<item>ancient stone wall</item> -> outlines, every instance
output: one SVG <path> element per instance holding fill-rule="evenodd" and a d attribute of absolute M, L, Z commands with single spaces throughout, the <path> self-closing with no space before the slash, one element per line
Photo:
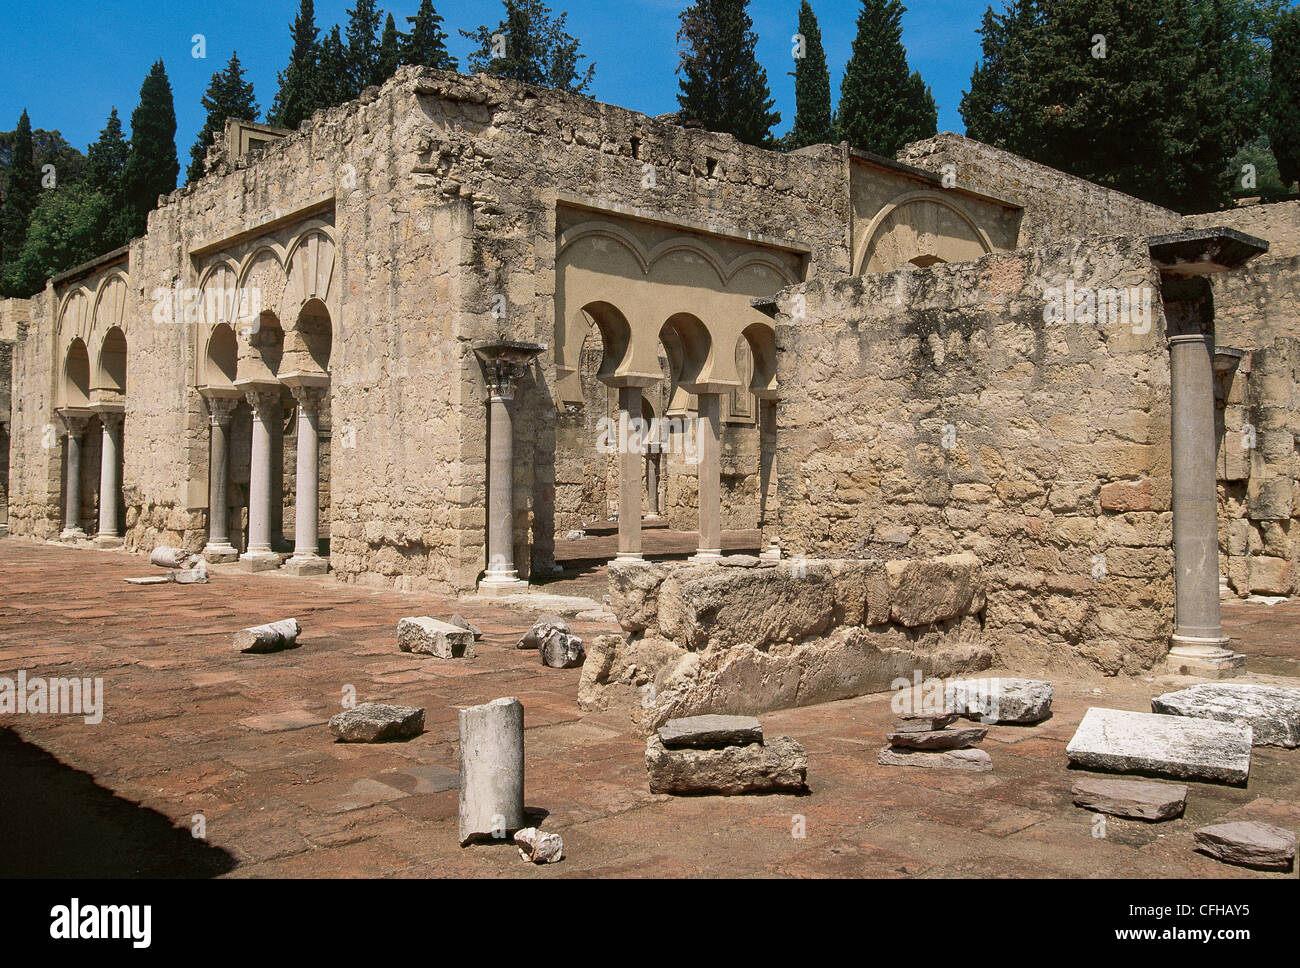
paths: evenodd
<path fill-rule="evenodd" d="M 777 471 L 781 492 L 778 530 L 786 553 L 819 556 L 929 556 L 971 551 L 983 563 L 988 591 L 985 631 L 1000 660 L 1018 667 L 1090 667 L 1110 673 L 1148 668 L 1166 653 L 1172 621 L 1171 487 L 1169 457 L 1169 374 L 1158 285 L 1145 240 L 1113 238 L 1051 245 L 916 271 L 805 284 L 780 295 L 778 321 L 780 416 Z M 1078 289 L 1150 289 L 1150 311 L 1144 320 L 1045 322 L 1046 292 L 1071 283 Z"/>
<path fill-rule="evenodd" d="M 1017 247 L 1032 247 L 1071 239 L 1118 235 L 1153 235 L 1178 231 L 1183 226 L 1180 214 L 947 131 L 927 140 L 906 145 L 898 154 L 898 160 L 939 174 L 945 165 L 952 165 L 957 184 L 1020 202 L 1024 206 Z"/>

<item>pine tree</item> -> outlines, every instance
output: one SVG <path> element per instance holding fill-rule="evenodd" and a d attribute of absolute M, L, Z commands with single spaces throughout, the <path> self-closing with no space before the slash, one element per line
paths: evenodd
<path fill-rule="evenodd" d="M 377 84 L 380 48 L 379 36 L 380 14 L 374 0 L 356 0 L 356 6 L 348 12 L 348 23 L 346 29 L 346 58 L 348 86 L 348 95 L 344 100 L 354 98 L 369 85 Z"/>
<path fill-rule="evenodd" d="M 255 100 L 253 84 L 244 80 L 244 71 L 237 56 L 237 52 L 232 52 L 232 56 L 223 71 L 213 74 L 208 88 L 201 102 L 207 113 L 205 122 L 191 151 L 191 161 L 187 173 L 187 182 L 200 178 L 206 173 L 206 155 L 215 134 L 223 129 L 228 119 L 256 121 L 259 108 Z"/>
<path fill-rule="evenodd" d="M 585 93 L 594 76 L 595 64 L 590 65 L 583 71 L 578 63 L 587 57 L 579 52 L 579 41 L 565 31 L 567 14 L 554 15 L 540 0 L 503 0 L 506 16 L 495 29 L 484 25 L 472 31 L 460 30 L 461 35 L 478 43 L 478 47 L 469 57 L 470 70 L 576 93 Z"/>
<path fill-rule="evenodd" d="M 381 84 L 392 76 L 396 72 L 399 62 L 400 50 L 399 35 L 391 12 L 387 17 L 381 38 L 375 83 Z"/>
<path fill-rule="evenodd" d="M 24 108 L 16 127 L 7 187 L 0 215 L 0 259 L 7 263 L 18 258 L 23 247 L 32 214 L 38 203 L 41 190 L 29 116 Z M 6 276 L 3 287 L 6 295 L 28 295 L 10 289 Z"/>
<path fill-rule="evenodd" d="M 348 75 L 347 54 L 338 25 L 334 25 L 321 42 L 316 53 L 317 66 L 313 87 L 313 102 L 316 108 L 325 108 L 339 105 L 355 96 L 351 89 L 352 85 Z"/>
<path fill-rule="evenodd" d="M 140 100 L 131 117 L 131 134 L 130 149 L 123 173 L 122 207 L 114 221 L 112 232 L 120 245 L 145 232 L 148 213 L 156 206 L 158 197 L 174 191 L 180 168 L 175 145 L 176 119 L 171 88 L 163 62 L 155 62 L 141 87 Z"/>
<path fill-rule="evenodd" d="M 1296 8 L 1279 20 L 1272 35 L 1272 57 L 1268 98 L 1270 106 L 1268 132 L 1273 153 L 1277 160 L 1280 178 L 1284 185 L 1290 186 L 1300 180 L 1300 8 Z"/>
<path fill-rule="evenodd" d="M 933 101 L 923 81 L 909 70 L 902 40 L 901 16 L 906 10 L 898 0 L 863 0 L 857 20 L 857 32 L 841 86 L 838 120 L 842 137 L 855 147 L 891 157 L 906 143 L 933 135 L 938 123 Z"/>
<path fill-rule="evenodd" d="M 458 69 L 458 62 L 446 50 L 447 36 L 440 27 L 444 20 L 435 10 L 430 0 L 421 0 L 416 16 L 406 18 L 407 22 L 412 25 L 409 34 L 405 35 L 401 57 L 402 63 L 454 71 Z"/>
<path fill-rule="evenodd" d="M 318 87 L 316 79 L 317 40 L 318 32 L 314 20 L 314 0 L 301 0 L 299 11 L 290 28 L 292 43 L 289 64 L 278 76 L 279 88 L 267 118 L 268 123 L 285 128 L 295 129 L 321 105 L 315 99 Z"/>
<path fill-rule="evenodd" d="M 120 196 L 122 175 L 129 152 L 129 146 L 124 134 L 115 106 L 111 111 L 105 126 L 96 142 L 89 146 L 84 173 L 86 181 L 91 188 L 102 193 L 111 200 L 115 200 Z"/>
<path fill-rule="evenodd" d="M 771 144 L 771 127 L 780 123 L 780 114 L 774 111 L 765 71 L 755 58 L 754 51 L 757 40 L 747 9 L 747 0 L 696 0 L 680 16 L 678 40 L 682 47 L 678 101 L 683 118 L 698 122 L 708 129 L 729 133 L 744 143 L 763 146 Z"/>
<path fill-rule="evenodd" d="M 834 138 L 829 72 L 818 23 L 808 0 L 802 0 L 798 20 L 798 35 L 803 38 L 802 57 L 798 59 L 794 73 L 796 112 L 793 128 L 787 137 L 787 146 L 792 150 L 810 145 L 829 142 Z"/>

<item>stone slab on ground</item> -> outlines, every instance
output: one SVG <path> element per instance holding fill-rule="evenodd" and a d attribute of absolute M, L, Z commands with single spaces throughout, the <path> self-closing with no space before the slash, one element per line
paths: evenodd
<path fill-rule="evenodd" d="M 559 834 L 539 831 L 535 826 L 516 831 L 512 840 L 519 847 L 521 858 L 538 864 L 559 862 L 563 857 L 563 841 Z"/>
<path fill-rule="evenodd" d="M 666 748 L 657 734 L 652 734 L 647 743 L 645 758 L 650 790 L 654 793 L 713 793 L 732 795 L 756 792 L 785 791 L 794 792 L 806 789 L 807 757 L 804 747 L 789 737 L 778 737 L 767 742 L 711 749 Z"/>
<path fill-rule="evenodd" d="M 425 616 L 400 618 L 397 629 L 397 640 L 400 651 L 443 658 L 472 658 L 474 654 L 474 636 L 472 631 L 463 627 Z"/>
<path fill-rule="evenodd" d="M 1157 821 L 1171 819 L 1181 815 L 1185 807 L 1188 788 L 1182 784 L 1169 784 L 1150 781 L 1117 779 L 1104 777 L 1089 777 L 1076 780 L 1072 790 L 1073 801 L 1077 806 L 1096 812 L 1125 818 Z"/>
<path fill-rule="evenodd" d="M 921 750 L 956 750 L 975 745 L 983 741 L 988 731 L 987 727 L 960 727 L 926 731 L 900 731 L 888 733 L 887 738 L 893 746 Z"/>
<path fill-rule="evenodd" d="M 123 579 L 128 584 L 144 586 L 151 585 L 161 585 L 173 583 L 173 578 L 168 574 L 163 576 L 152 576 Z"/>
<path fill-rule="evenodd" d="M 993 768 L 990 756 L 987 751 L 979 749 L 968 749 L 933 751 L 927 751 L 891 746 L 882 749 L 878 757 L 878 764 L 889 766 L 901 766 L 959 770 L 973 772 L 988 772 Z"/>
<path fill-rule="evenodd" d="M 1300 746 L 1300 689 L 1241 683 L 1203 683 L 1152 698 L 1152 712 L 1250 725 L 1253 731 L 1254 745 L 1293 748 Z"/>
<path fill-rule="evenodd" d="M 724 746 L 740 746 L 763 741 L 762 727 L 758 719 L 748 716 L 722 715 L 709 714 L 671 719 L 658 729 L 658 737 L 666 748 L 704 748 Z"/>
<path fill-rule="evenodd" d="M 329 721 L 329 727 L 336 737 L 345 742 L 361 742 L 370 743 L 409 738 L 419 735 L 424 729 L 424 708 L 417 707 L 369 703 L 364 703 L 334 715 Z"/>
<path fill-rule="evenodd" d="M 959 718 L 959 714 L 955 713 L 936 716 L 928 713 L 909 713 L 894 722 L 893 729 L 897 732 L 922 732 L 942 730 L 953 723 Z"/>
<path fill-rule="evenodd" d="M 1033 724 L 1050 716 L 1053 693 L 1051 682 L 1024 678 L 997 678 L 967 679 L 949 682 L 945 690 L 945 710 L 981 720 L 986 723 L 1011 724 Z"/>
<path fill-rule="evenodd" d="M 1294 832 L 1256 821 L 1241 821 L 1200 828 L 1193 835 L 1198 848 L 1216 859 L 1226 863 L 1271 870 L 1290 870 L 1294 862 L 1297 838 Z"/>
<path fill-rule="evenodd" d="M 252 653 L 267 653 L 297 646 L 297 637 L 301 632 L 301 626 L 294 617 L 276 622 L 244 629 L 234 633 L 233 644 L 236 651 Z"/>
<path fill-rule="evenodd" d="M 1202 780 L 1226 783 L 1245 783 L 1249 774 L 1252 740 L 1251 727 L 1201 719 L 1092 707 L 1087 712 L 1066 749 L 1071 764 L 1090 769 L 1115 772 L 1140 772 L 1180 779 Z"/>

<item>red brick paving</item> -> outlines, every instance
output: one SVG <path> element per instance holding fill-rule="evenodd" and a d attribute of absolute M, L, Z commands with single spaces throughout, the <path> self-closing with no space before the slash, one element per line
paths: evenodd
<path fill-rule="evenodd" d="M 802 796 L 672 798 L 648 793 L 642 741 L 614 714 L 584 715 L 575 702 L 579 670 L 551 670 L 512 646 L 531 621 L 529 614 L 494 606 L 308 579 L 220 572 L 207 585 L 130 587 L 122 579 L 151 571 L 143 557 L 0 540 L 0 674 L 104 676 L 106 711 L 100 726 L 65 716 L 0 716 L 3 725 L 125 799 L 157 811 L 184 830 L 202 813 L 209 842 L 238 861 L 228 876 L 658 876 L 1009 877 L 1030 876 L 1277 877 L 1223 865 L 1192 851 L 1192 829 L 1219 819 L 1258 819 L 1300 830 L 1300 752 L 1257 747 L 1248 788 L 1192 784 L 1186 818 L 1157 825 L 1108 818 L 1105 839 L 1093 837 L 1092 815 L 1071 806 L 1064 746 L 1090 704 L 1149 710 L 1149 696 L 1188 681 L 1164 677 L 1083 680 L 1057 678 L 1054 717 L 1035 727 L 994 726 L 985 742 L 995 771 L 980 775 L 877 766 L 875 758 L 892 717 L 885 694 L 762 715 L 767 733 L 793 735 L 808 749 L 810 792 Z M 508 845 L 459 848 L 456 837 L 456 707 L 517 695 L 526 709 L 527 806 L 565 841 L 566 860 L 547 869 L 527 865 Z M 1224 619 L 1246 653 L 1273 674 L 1300 666 L 1300 602 L 1272 606 L 1228 604 Z M 336 743 L 322 721 L 339 709 L 346 685 L 360 700 L 422 705 L 427 731 L 412 741 L 371 746 Z M 395 645 L 396 622 L 407 614 L 446 615 L 457 610 L 485 630 L 474 660 L 446 661 L 402 654 Z M 292 616 L 304 627 L 298 649 L 266 655 L 233 653 L 230 634 L 241 627 Z M 575 622 L 580 635 L 597 635 L 611 627 Z"/>

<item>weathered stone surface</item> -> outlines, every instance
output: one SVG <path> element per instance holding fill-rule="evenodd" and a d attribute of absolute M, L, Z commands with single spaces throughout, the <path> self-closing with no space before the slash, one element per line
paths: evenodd
<path fill-rule="evenodd" d="M 1300 689 L 1241 683 L 1203 683 L 1152 698 L 1152 712 L 1244 724 L 1252 727 L 1254 744 L 1290 748 L 1300 747 Z"/>
<path fill-rule="evenodd" d="M 1002 677 L 959 680 L 948 683 L 945 689 L 945 709 L 988 723 L 1007 723 L 1030 724 L 1043 720 L 1050 714 L 1053 691 L 1051 683 L 1041 680 Z"/>
<path fill-rule="evenodd" d="M 763 731 L 759 720 L 749 716 L 701 715 L 670 720 L 658 729 L 658 736 L 666 748 L 704 748 L 722 746 L 737 746 L 763 742 Z"/>
<path fill-rule="evenodd" d="M 397 642 L 401 651 L 444 658 L 472 658 L 474 654 L 474 636 L 472 631 L 463 627 L 427 617 L 407 617 L 399 620 L 397 631 Z"/>
<path fill-rule="evenodd" d="M 207 569 L 207 563 L 204 558 L 198 557 L 197 561 L 192 567 L 168 572 L 170 579 L 176 583 L 183 584 L 189 584 L 208 583 L 209 579 Z"/>
<path fill-rule="evenodd" d="M 543 832 L 534 827 L 520 829 L 514 834 L 513 841 L 519 847 L 521 858 L 538 864 L 559 862 L 563 857 L 563 842 L 560 835 L 549 832 Z"/>
<path fill-rule="evenodd" d="M 1159 821 L 1173 818 L 1182 814 L 1186 803 L 1187 787 L 1181 784 L 1169 784 L 1147 781 L 1092 777 L 1077 779 L 1072 788 L 1073 803 L 1091 811 L 1127 818 Z"/>
<path fill-rule="evenodd" d="M 553 632 L 571 633 L 571 627 L 564 619 L 554 615 L 544 615 L 539 617 L 529 629 L 516 644 L 516 649 L 523 650 L 535 650 L 540 648 L 543 639 Z"/>
<path fill-rule="evenodd" d="M 894 746 L 883 748 L 878 757 L 878 761 L 881 765 L 949 769 L 977 772 L 987 772 L 993 769 L 990 755 L 982 749 L 964 749 L 937 751 L 925 751 Z"/>
<path fill-rule="evenodd" d="M 720 567 L 739 567 L 750 568 L 769 564 L 762 561 L 755 555 L 743 554 L 733 554 L 721 557 L 714 563 Z"/>
<path fill-rule="evenodd" d="M 368 743 L 415 737 L 424 731 L 424 708 L 372 703 L 364 703 L 334 715 L 329 721 L 329 726 L 334 735 L 344 742 L 363 742 Z"/>
<path fill-rule="evenodd" d="M 887 738 L 893 746 L 922 750 L 949 750 L 960 749 L 980 743 L 987 736 L 987 727 L 961 727 L 928 731 L 898 731 L 887 734 Z"/>
<path fill-rule="evenodd" d="M 458 835 L 462 846 L 473 840 L 484 838 L 500 839 L 524 827 L 524 709 L 518 698 L 508 697 L 458 710 L 460 791 Z"/>
<path fill-rule="evenodd" d="M 581 666 L 585 659 L 585 650 L 582 638 L 557 630 L 551 630 L 541 641 L 539 652 L 540 660 L 543 665 L 552 668 L 571 668 Z"/>
<path fill-rule="evenodd" d="M 672 794 L 705 792 L 733 795 L 754 792 L 803 790 L 806 784 L 807 756 L 802 746 L 789 737 L 778 737 L 767 742 L 711 749 L 668 749 L 655 733 L 646 744 L 646 764 L 651 792 Z"/>
<path fill-rule="evenodd" d="M 160 585 L 172 583 L 175 579 L 169 574 L 160 576 L 151 576 L 125 579 L 126 583 L 134 585 Z"/>
<path fill-rule="evenodd" d="M 886 567 L 889 584 L 891 620 L 909 627 L 925 625 L 981 611 L 984 607 L 985 595 L 980 561 L 973 553 L 966 553 L 935 558 L 887 562 Z"/>
<path fill-rule="evenodd" d="M 150 563 L 156 566 L 171 569 L 189 569 L 194 567 L 198 561 L 203 561 L 201 555 L 194 554 L 179 548 L 164 546 L 160 546 L 153 549 L 150 555 Z"/>
<path fill-rule="evenodd" d="M 1228 863 L 1271 870 L 1290 870 L 1294 862 L 1297 838 L 1294 832 L 1252 820 L 1208 826 L 1194 831 L 1194 838 L 1199 848 L 1218 860 Z"/>
<path fill-rule="evenodd" d="M 301 631 L 301 626 L 294 617 L 285 620 L 240 630 L 234 634 L 233 643 L 235 651 L 255 653 L 271 652 L 295 646 L 297 637 Z"/>
<path fill-rule="evenodd" d="M 1181 779 L 1190 779 L 1229 783 L 1245 783 L 1249 773 L 1252 740 L 1250 727 L 1189 718 L 1093 707 L 1088 710 L 1066 749 L 1070 762 L 1084 768 L 1120 772 L 1141 772 Z"/>
<path fill-rule="evenodd" d="M 959 714 L 955 713 L 936 716 L 928 713 L 918 712 L 903 715 L 901 719 L 894 721 L 894 731 L 899 732 L 921 732 L 943 730 L 959 718 Z"/>
<path fill-rule="evenodd" d="M 475 641 L 481 640 L 483 633 L 479 628 L 466 620 L 460 613 L 455 613 L 448 619 L 448 623 L 471 632 Z"/>

